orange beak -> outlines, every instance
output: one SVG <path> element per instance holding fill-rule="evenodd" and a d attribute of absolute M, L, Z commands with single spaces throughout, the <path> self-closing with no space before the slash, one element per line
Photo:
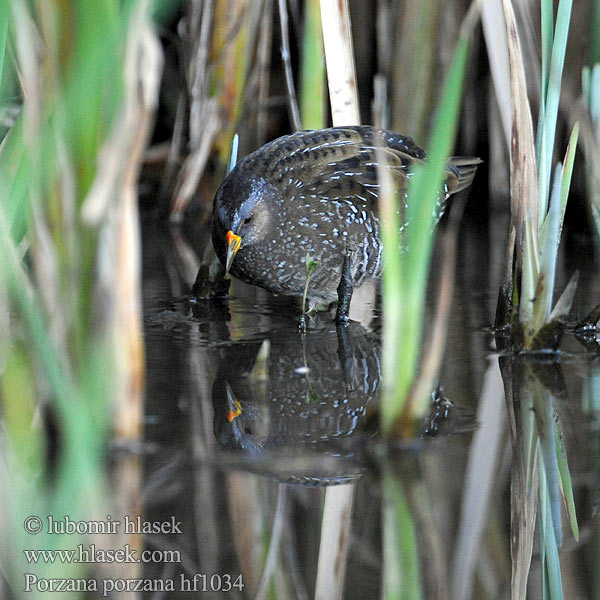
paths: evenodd
<path fill-rule="evenodd" d="M 226 233 L 226 238 L 228 246 L 226 259 L 226 263 L 225 272 L 228 273 L 231 267 L 234 258 L 241 246 L 241 237 L 235 234 L 230 230 Z"/>
<path fill-rule="evenodd" d="M 242 407 L 240 401 L 236 399 L 232 389 L 226 380 L 226 386 L 227 402 L 229 410 L 227 412 L 227 419 L 230 423 L 242 413 Z"/>
<path fill-rule="evenodd" d="M 233 409 L 229 410 L 227 413 L 227 418 L 228 422 L 231 422 L 242 413 L 242 410 L 240 402 L 236 400 Z"/>

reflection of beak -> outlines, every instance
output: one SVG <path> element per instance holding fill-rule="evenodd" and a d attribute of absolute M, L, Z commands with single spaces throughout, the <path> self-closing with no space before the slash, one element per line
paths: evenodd
<path fill-rule="evenodd" d="M 239 250 L 241 245 L 241 237 L 235 234 L 230 230 L 226 233 L 226 238 L 228 246 L 226 259 L 226 263 L 225 272 L 228 273 L 231 267 L 233 260 L 235 256 Z"/>
<path fill-rule="evenodd" d="M 227 404 L 228 408 L 227 415 L 227 421 L 231 422 L 242 413 L 242 409 L 240 401 L 236 398 L 228 382 L 226 380 Z"/>

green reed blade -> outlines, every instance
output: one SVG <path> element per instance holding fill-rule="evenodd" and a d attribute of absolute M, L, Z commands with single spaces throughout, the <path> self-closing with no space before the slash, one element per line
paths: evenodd
<path fill-rule="evenodd" d="M 558 8 L 550 61 L 546 94 L 542 99 L 544 106 L 543 131 L 542 135 L 544 139 L 539 153 L 545 168 L 540 172 L 539 204 L 540 208 L 547 206 L 552 164 L 552 155 L 554 147 L 562 78 L 572 6 L 572 0 L 560 0 Z M 545 209 L 540 213 L 545 215 Z M 544 1 L 551 4 L 551 0 Z M 546 9 L 551 11 L 551 7 Z"/>
<path fill-rule="evenodd" d="M 554 178 L 548 212 L 543 222 L 539 237 L 540 255 L 540 271 L 537 278 L 536 295 L 533 310 L 533 322 L 534 330 L 538 331 L 546 321 L 550 314 L 552 307 L 552 301 L 554 292 L 557 255 L 560 232 L 560 196 L 562 180 L 562 166 L 559 162 L 555 170 Z"/>
<path fill-rule="evenodd" d="M 384 282 L 385 290 L 396 297 L 397 304 L 388 311 L 392 311 L 398 344 L 398 356 L 394 364 L 383 372 L 395 378 L 394 393 L 392 397 L 385 393 L 382 400 L 383 428 L 388 433 L 392 424 L 401 412 L 413 381 L 420 350 L 424 315 L 423 308 L 428 278 L 428 271 L 434 239 L 432 233 L 435 222 L 435 214 L 445 165 L 453 146 L 460 106 L 465 68 L 469 47 L 469 36 L 465 34 L 459 40 L 452 63 L 445 81 L 443 92 L 428 147 L 432 149 L 427 164 L 412 174 L 409 182 L 407 218 L 410 224 L 401 243 L 410 250 L 399 255 L 395 252 L 388 252 Z M 397 234 L 388 229 L 393 226 L 398 231 L 398 221 L 383 219 L 383 248 L 399 248 Z"/>
<path fill-rule="evenodd" d="M 600 126 L 600 63 L 596 63 L 593 67 L 590 74 L 589 83 L 589 102 L 588 104 L 593 124 L 597 130 Z"/>
<path fill-rule="evenodd" d="M 548 85 L 549 67 L 553 44 L 553 4 L 552 0 L 543 0 L 540 4 L 540 9 L 541 49 L 541 97 L 545 99 L 547 94 Z"/>
<path fill-rule="evenodd" d="M 541 90 L 540 97 L 542 100 L 539 107 L 536 140 L 536 159 L 539 166 L 544 155 L 541 151 L 544 145 L 543 136 L 544 129 L 545 99 L 547 95 L 549 64 L 552 50 L 553 34 L 553 5 L 552 0 L 544 0 L 540 3 L 541 17 Z M 540 223 L 545 211 L 540 211 Z"/>
<path fill-rule="evenodd" d="M 386 468 L 382 483 L 383 553 L 383 600 L 419 600 L 422 596 L 419 552 L 416 528 L 404 490 L 400 481 Z"/>
<path fill-rule="evenodd" d="M 302 42 L 302 57 L 300 79 L 300 111 L 302 127 L 306 129 L 316 129 L 325 127 L 326 114 L 325 91 L 325 71 L 323 41 L 319 0 L 306 0 L 304 10 L 304 28 Z"/>
<path fill-rule="evenodd" d="M 543 474 L 543 479 L 546 485 L 551 520 L 556 543 L 559 548 L 562 544 L 562 540 L 559 481 L 558 468 L 556 456 L 554 429 L 552 421 L 554 416 L 553 399 L 549 392 L 543 388 L 542 384 L 537 379 L 532 382 L 534 395 L 534 408 L 541 452 L 540 454 L 539 467 Z M 542 484 L 542 478 L 540 478 L 540 487 Z"/>
<path fill-rule="evenodd" d="M 7 9 L 3 0 L 0 4 L 0 90 L 2 90 L 2 81 L 5 61 L 6 53 L 6 48 L 8 41 L 8 28 Z M 2 94 L 0 94 L 0 100 L 2 100 Z"/>
<path fill-rule="evenodd" d="M 555 536 L 555 530 L 549 496 L 544 473 L 544 469 L 540 467 L 540 484 L 539 493 L 540 497 L 539 506 L 545 508 L 543 514 L 546 516 L 540 520 L 540 537 L 541 535 L 540 547 L 543 548 L 544 570 L 544 579 L 547 583 L 548 596 L 550 600 L 563 600 L 563 589 L 559 555 L 557 542 Z"/>
<path fill-rule="evenodd" d="M 579 541 L 579 531 L 570 473 L 562 431 L 558 415 L 555 415 L 553 420 L 554 428 L 555 448 L 556 458 L 559 474 L 561 488 L 565 502 L 567 512 L 572 533 L 576 541 Z"/>
<path fill-rule="evenodd" d="M 565 156 L 561 181 L 560 204 L 560 215 L 559 219 L 560 229 L 558 239 L 559 244 L 560 238 L 564 221 L 564 217 L 570 189 L 576 151 L 579 133 L 579 124 L 577 121 L 572 129 Z M 598 83 L 600 84 L 600 69 L 598 72 L 599 79 Z M 558 246 L 556 250 L 558 253 Z"/>

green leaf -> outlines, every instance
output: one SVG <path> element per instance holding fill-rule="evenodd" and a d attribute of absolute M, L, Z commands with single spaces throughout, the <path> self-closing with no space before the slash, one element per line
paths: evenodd
<path fill-rule="evenodd" d="M 549 496 L 546 492 L 547 488 L 545 478 L 544 469 L 540 468 L 540 486 L 539 490 L 540 498 L 539 507 L 544 507 L 543 516 L 540 520 L 540 530 L 541 540 L 540 545 L 543 550 L 541 554 L 545 568 L 544 571 L 544 580 L 549 593 L 548 595 L 551 600 L 563 600 L 563 593 L 561 572 L 557 541 L 554 533 L 555 527 L 553 520 Z"/>
<path fill-rule="evenodd" d="M 384 269 L 383 282 L 384 308 L 384 324 L 383 359 L 384 387 L 382 397 L 382 431 L 389 433 L 394 423 L 402 411 L 412 384 L 420 351 L 423 325 L 423 307 L 427 284 L 431 253 L 434 241 L 432 233 L 435 223 L 435 216 L 444 170 L 454 142 L 461 101 L 464 76 L 471 35 L 463 32 L 457 46 L 452 63 L 447 75 L 429 143 L 430 153 L 426 165 L 415 170 L 409 181 L 406 216 L 409 223 L 401 244 L 409 248 L 407 252 L 400 251 L 399 219 L 396 211 L 382 205 L 381 212 Z"/>
<path fill-rule="evenodd" d="M 537 379 L 532 381 L 534 396 L 534 408 L 541 452 L 541 459 L 539 463 L 540 470 L 543 471 L 543 479 L 545 483 L 555 539 L 555 543 L 560 547 L 562 543 L 560 501 L 558 467 L 556 457 L 555 440 L 553 422 L 553 398 Z M 540 486 L 542 486 L 542 478 L 540 478 Z"/>
<path fill-rule="evenodd" d="M 540 207 L 546 206 L 551 174 L 552 159 L 555 137 L 562 78 L 572 6 L 572 0 L 560 0 L 558 8 L 548 76 L 548 85 L 545 96 L 541 96 L 544 106 L 543 130 L 541 147 L 538 152 L 544 167 L 540 172 L 542 185 L 540 189 Z M 543 30 L 548 28 L 548 16 L 546 15 L 542 24 Z M 544 0 L 543 4 L 551 5 L 551 0 Z M 552 10 L 547 6 L 545 12 Z"/>
<path fill-rule="evenodd" d="M 554 425 L 555 450 L 560 480 L 561 488 L 565 502 L 570 524 L 571 530 L 576 541 L 579 541 L 579 532 L 570 473 L 562 431 L 560 425 L 559 415 L 555 412 L 553 421 Z"/>
<path fill-rule="evenodd" d="M 325 113 L 325 69 L 322 30 L 319 0 L 306 0 L 304 8 L 304 29 L 302 41 L 302 57 L 300 79 L 300 105 L 301 121 L 304 128 L 309 129 L 316 129 L 324 127 L 326 118 Z"/>
<path fill-rule="evenodd" d="M 310 277 L 318 267 L 320 263 L 320 261 L 318 260 L 314 260 L 308 253 L 306 256 L 306 263 L 307 273 Z"/>
<path fill-rule="evenodd" d="M 539 244 L 541 254 L 540 259 L 540 269 L 537 280 L 533 321 L 534 331 L 538 331 L 546 321 L 551 311 L 555 285 L 556 265 L 560 232 L 560 196 L 562 180 L 562 166 L 559 162 L 555 170 L 554 179 L 549 209 L 540 231 Z"/>
<path fill-rule="evenodd" d="M 422 597 L 419 551 L 415 524 L 401 482 L 390 473 L 388 468 L 384 474 L 382 485 L 383 550 L 383 599 L 388 600 L 418 600 Z"/>

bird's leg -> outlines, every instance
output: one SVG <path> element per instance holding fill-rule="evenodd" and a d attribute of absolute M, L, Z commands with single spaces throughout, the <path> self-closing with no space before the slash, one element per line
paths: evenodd
<path fill-rule="evenodd" d="M 335 318 L 336 322 L 343 324 L 347 324 L 349 320 L 348 314 L 352 297 L 353 289 L 351 271 L 350 259 L 348 255 L 345 255 L 340 282 L 337 289 L 338 297 L 338 305 Z"/>
<path fill-rule="evenodd" d="M 342 370 L 344 381 L 347 391 L 352 391 L 353 358 L 352 345 L 348 334 L 348 330 L 345 324 L 338 322 L 336 327 L 338 343 L 337 353 Z"/>

